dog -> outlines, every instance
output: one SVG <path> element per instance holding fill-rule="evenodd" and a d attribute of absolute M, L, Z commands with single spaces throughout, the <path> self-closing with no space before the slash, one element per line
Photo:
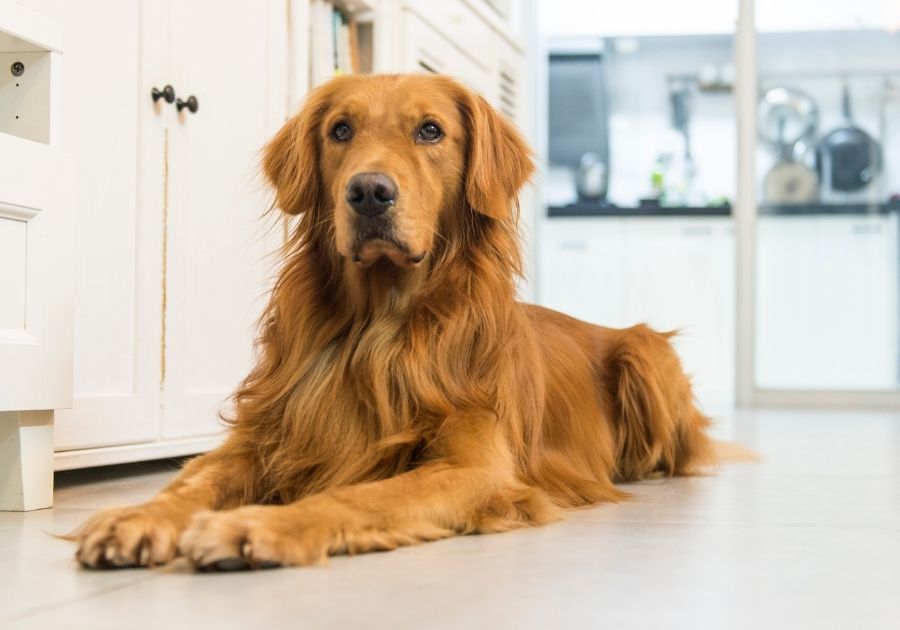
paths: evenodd
<path fill-rule="evenodd" d="M 566 508 L 625 498 L 616 483 L 658 476 L 695 474 L 714 460 L 707 419 L 694 405 L 691 387 L 668 336 L 641 325 L 621 330 L 595 326 L 544 308 L 515 301 L 515 283 L 522 270 L 517 233 L 518 193 L 533 173 L 532 155 L 520 133 L 482 98 L 450 78 L 435 75 L 342 76 L 312 91 L 303 107 L 263 149 L 262 170 L 275 195 L 274 206 L 293 218 L 280 272 L 261 320 L 256 365 L 237 389 L 224 445 L 187 463 L 174 481 L 146 504 L 102 511 L 70 536 L 78 543 L 77 560 L 86 568 L 157 566 L 183 555 L 198 570 L 228 570 L 322 563 L 329 555 L 385 550 L 462 534 L 498 532 L 556 521 Z"/>

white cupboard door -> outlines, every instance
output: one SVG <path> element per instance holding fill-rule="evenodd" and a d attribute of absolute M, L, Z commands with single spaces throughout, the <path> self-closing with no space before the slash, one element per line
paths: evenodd
<path fill-rule="evenodd" d="M 180 99 L 197 98 L 198 109 L 194 114 L 186 107 L 173 117 L 168 130 L 168 200 L 166 226 L 163 439 L 211 434 L 222 428 L 216 414 L 251 367 L 256 322 L 267 296 L 273 253 L 280 243 L 281 229 L 278 222 L 260 220 L 269 202 L 258 175 L 259 150 L 284 120 L 285 90 L 274 88 L 286 82 L 286 4 L 282 1 L 237 0 L 218 4 L 211 14 L 207 2 L 181 0 L 168 3 L 168 74 Z"/>
<path fill-rule="evenodd" d="M 774 389 L 837 389 L 852 390 L 893 389 L 897 381 L 898 261 L 897 214 L 885 216 L 765 216 L 758 221 L 756 365 L 757 386 Z"/>
<path fill-rule="evenodd" d="M 71 405 L 72 310 L 71 237 L 72 206 L 62 193 L 66 185 L 63 159 L 58 149 L 0 133 L 0 153 L 4 158 L 0 174 L 0 411 L 31 410 L 48 410 Z"/>
<path fill-rule="evenodd" d="M 58 4 L 59 18 L 66 27 L 64 146 L 74 157 L 77 181 L 72 200 L 77 207 L 75 272 L 76 278 L 74 385 L 74 408 L 57 413 L 55 439 L 57 451 L 156 440 L 160 430 L 160 378 L 161 194 L 163 183 L 163 133 L 167 108 L 163 101 L 155 105 L 150 97 L 151 86 L 166 82 L 161 67 L 160 15 L 155 3 L 142 3 L 137 0 L 86 0 Z"/>
<path fill-rule="evenodd" d="M 0 411 L 46 410 L 71 405 L 72 307 L 71 223 L 74 209 L 68 193 L 67 161 L 59 145 L 59 121 L 62 29 L 59 23 L 19 5 L 5 3 L 0 6 L 0 72 L 4 73 L 0 83 Z M 14 64 L 21 64 L 21 74 L 10 72 Z"/>

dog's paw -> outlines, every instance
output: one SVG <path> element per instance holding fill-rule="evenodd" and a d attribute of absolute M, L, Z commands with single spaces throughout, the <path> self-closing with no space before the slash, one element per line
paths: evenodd
<path fill-rule="evenodd" d="M 78 543 L 76 558 L 85 568 L 100 569 L 156 566 L 166 564 L 176 556 L 178 538 L 185 518 L 168 506 L 150 503 L 138 506 L 109 509 L 96 514 L 71 535 L 65 537 Z"/>
<path fill-rule="evenodd" d="M 282 506 L 250 506 L 222 512 L 203 512 L 195 514 L 180 538 L 179 550 L 200 571 L 225 571 L 270 568 L 280 566 L 303 566 L 323 563 L 327 557 L 330 537 L 329 528 L 304 516 L 295 509 Z"/>

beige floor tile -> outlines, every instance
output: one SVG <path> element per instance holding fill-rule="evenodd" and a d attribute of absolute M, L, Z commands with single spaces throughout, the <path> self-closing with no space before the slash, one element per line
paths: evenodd
<path fill-rule="evenodd" d="M 632 501 L 571 512 L 568 521 L 534 530 L 454 539 L 388 553 L 334 559 L 328 567 L 220 575 L 194 575 L 176 567 L 153 571 L 85 572 L 74 567 L 71 546 L 43 533 L 68 531 L 96 508 L 144 499 L 171 477 L 170 464 L 154 465 L 67 475 L 58 491 L 56 509 L 26 514 L 0 514 L 0 627 L 27 628 L 618 628 L 787 628 L 793 629 L 900 628 L 900 413 L 740 412 L 721 419 L 715 431 L 756 448 L 764 458 L 758 463 L 727 466 L 716 476 L 663 480 L 628 485 Z"/>

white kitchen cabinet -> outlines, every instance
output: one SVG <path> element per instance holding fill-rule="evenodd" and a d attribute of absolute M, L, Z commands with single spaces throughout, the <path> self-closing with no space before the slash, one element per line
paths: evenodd
<path fill-rule="evenodd" d="M 61 94 L 63 27 L 59 22 L 14 3 L 0 0 L 0 181 L 0 463 L 0 509 L 26 510 L 47 507 L 52 501 L 52 449 L 53 409 L 71 403 L 72 355 L 72 218 L 70 163 L 61 142 Z"/>
<path fill-rule="evenodd" d="M 73 233 L 76 253 L 75 278 L 74 404 L 56 412 L 55 442 L 57 450 L 153 440 L 158 435 L 159 420 L 160 240 L 159 206 L 139 197 L 138 176 L 156 163 L 149 153 L 138 155 L 140 128 L 157 124 L 162 113 L 143 106 L 140 37 L 141 14 L 138 0 L 87 0 L 77 3 L 30 0 L 26 3 L 53 16 L 66 26 L 66 44 L 63 111 L 64 129 L 63 146 L 73 157 L 76 184 L 72 198 L 76 218 Z M 101 68 L 104 79 L 90 78 L 92 98 L 83 98 L 87 77 L 96 77 Z M 95 16 L 103 15 L 118 28 L 106 28 Z"/>
<path fill-rule="evenodd" d="M 688 372 L 693 376 L 696 392 L 701 401 L 713 407 L 727 404 L 732 400 L 734 385 L 734 243 L 732 223 L 729 218 L 594 217 L 590 218 L 552 218 L 544 221 L 539 244 L 539 303 L 592 323 L 614 327 L 626 327 L 643 322 L 659 330 L 680 330 L 674 342 Z"/>
<path fill-rule="evenodd" d="M 284 121 L 285 88 L 269 90 L 286 79 L 286 55 L 285 2 L 246 0 L 217 4 L 214 27 L 197 28 L 209 19 L 207 3 L 174 0 L 168 4 L 167 27 L 160 31 L 168 33 L 166 80 L 176 87 L 181 99 L 198 98 L 198 113 L 168 108 L 167 147 L 167 184 L 165 294 L 165 357 L 163 379 L 163 421 L 161 437 L 165 440 L 208 435 L 221 429 L 217 411 L 251 367 L 256 321 L 265 302 L 273 253 L 277 250 L 282 232 L 274 221 L 268 231 L 260 218 L 269 200 L 257 176 L 260 149 Z M 235 33 L 240 33 L 240 46 L 235 45 Z"/>
<path fill-rule="evenodd" d="M 268 287 L 272 253 L 280 244 L 281 230 L 260 220 L 269 200 L 258 177 L 258 151 L 285 119 L 287 75 L 287 3 L 283 0 L 233 2 L 217 7 L 215 22 L 210 23 L 208 2 L 141 2 L 137 0 L 87 0 L 77 3 L 23 0 L 59 20 L 67 28 L 65 121 L 68 125 L 64 146 L 75 158 L 77 187 L 75 191 L 76 287 L 74 405 L 56 412 L 56 465 L 57 469 L 197 452 L 214 445 L 222 428 L 216 412 L 250 368 L 255 323 Z M 172 84 L 179 99 L 198 98 L 197 113 L 151 98 L 151 89 Z M 91 79 L 92 98 L 82 98 L 85 83 L 100 70 L 105 80 Z"/>
<path fill-rule="evenodd" d="M 897 213 L 884 216 L 762 216 L 758 222 L 756 368 L 756 382 L 759 387 L 774 389 L 826 389 L 849 390 L 888 389 L 896 387 L 898 375 L 898 238 Z"/>

